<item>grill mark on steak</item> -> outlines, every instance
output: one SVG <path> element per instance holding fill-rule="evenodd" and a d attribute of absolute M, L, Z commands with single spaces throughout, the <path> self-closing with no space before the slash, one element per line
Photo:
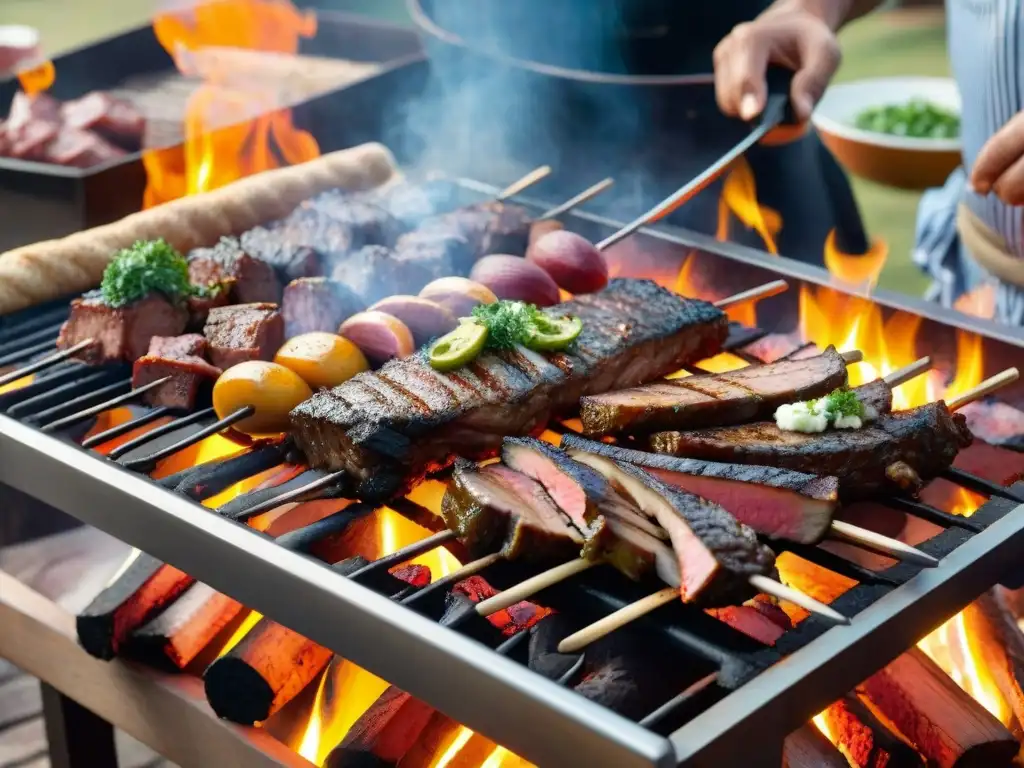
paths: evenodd
<path fill-rule="evenodd" d="M 362 373 L 329 393 L 319 392 L 291 413 L 295 439 L 314 467 L 347 470 L 371 493 L 397 494 L 429 472 L 449 465 L 457 452 L 475 460 L 495 455 L 505 435 L 536 434 L 553 415 L 575 408 L 581 395 L 648 381 L 718 351 L 728 330 L 724 313 L 707 303 L 682 298 L 646 280 L 616 279 L 600 294 L 584 296 L 546 310 L 554 316 L 577 315 L 584 324 L 578 345 L 560 358 L 556 355 L 539 355 L 548 362 L 539 380 L 533 358 L 502 357 L 487 351 L 472 364 L 447 375 L 431 371 L 425 350 L 405 360 L 389 362 L 378 371 Z M 409 365 L 423 368 L 417 378 L 442 377 L 453 401 L 438 409 L 431 402 L 428 414 L 410 407 L 403 413 L 381 411 L 357 396 L 363 382 L 381 376 L 407 382 Z M 607 307 L 643 307 L 629 323 Z M 386 446 L 388 457 L 375 452 L 370 444 Z M 352 405 L 344 407 L 335 402 L 335 392 Z M 401 461 L 395 459 L 396 446 L 402 446 Z M 382 478 L 395 482 L 390 489 Z"/>
<path fill-rule="evenodd" d="M 411 391 L 392 379 L 385 375 L 381 375 L 376 379 L 394 391 L 400 398 L 404 398 L 407 404 L 411 404 L 415 409 L 424 414 L 429 414 L 433 410 L 429 404 Z"/>
<path fill-rule="evenodd" d="M 721 505 L 741 522 L 769 537 L 814 545 L 825 536 L 838 509 L 839 481 L 834 477 L 818 477 L 810 474 L 764 466 L 717 463 L 644 452 L 568 435 L 562 436 L 561 447 L 577 459 L 588 453 L 639 466 L 668 485 L 691 493 Z"/>
<path fill-rule="evenodd" d="M 730 372 L 696 375 L 625 390 L 605 393 L 585 398 L 581 401 L 581 418 L 585 434 L 593 436 L 729 425 L 770 418 L 778 406 L 825 395 L 847 383 L 846 363 L 833 346 L 819 356 L 801 360 L 783 360 L 772 364 L 756 365 Z"/>
<path fill-rule="evenodd" d="M 878 421 L 857 430 L 831 430 L 816 434 L 781 431 L 771 422 L 686 432 L 664 432 L 651 435 L 651 447 L 657 452 L 703 459 L 752 464 L 763 464 L 797 471 L 826 473 L 839 478 L 841 499 L 850 500 L 888 492 L 903 492 L 915 495 L 925 484 L 950 466 L 960 449 L 969 446 L 973 439 L 962 415 L 949 413 L 942 401 L 907 411 L 883 415 Z"/>

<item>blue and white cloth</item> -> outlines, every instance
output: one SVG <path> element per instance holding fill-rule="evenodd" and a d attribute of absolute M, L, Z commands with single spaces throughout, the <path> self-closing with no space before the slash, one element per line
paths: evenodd
<path fill-rule="evenodd" d="M 953 70 L 963 101 L 961 124 L 965 168 L 969 171 L 982 147 L 994 134 L 1024 108 L 1024 0 L 947 0 L 948 45 Z M 960 245 L 955 230 L 956 205 L 962 201 L 984 222 L 1006 241 L 1012 254 L 1024 259 L 1024 208 L 1008 206 L 992 195 L 982 197 L 968 188 L 966 171 L 960 170 L 953 174 L 942 189 L 931 191 L 925 195 L 919 212 L 914 260 L 934 278 L 932 297 L 950 307 L 960 294 L 992 279 L 978 267 Z M 995 287 L 995 319 L 1006 324 L 1024 325 L 1024 288 L 994 281 Z"/>

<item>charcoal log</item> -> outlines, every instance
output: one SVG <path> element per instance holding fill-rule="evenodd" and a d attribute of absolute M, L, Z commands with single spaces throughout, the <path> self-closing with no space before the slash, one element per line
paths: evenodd
<path fill-rule="evenodd" d="M 239 615 L 243 608 L 238 602 L 202 583 L 195 583 L 165 610 L 149 622 L 135 631 L 128 642 L 125 650 L 128 655 L 155 666 L 170 664 L 179 669 L 183 669 L 196 658 L 215 636 Z"/>
<path fill-rule="evenodd" d="M 972 647 L 985 668 L 989 670 L 992 678 L 1020 724 L 1024 725 L 1024 636 L 1018 627 L 1013 593 L 1000 587 L 996 587 L 980 597 L 965 609 L 962 616 L 967 636 L 970 638 Z"/>
<path fill-rule="evenodd" d="M 129 566 L 98 594 L 90 604 L 77 615 L 76 628 L 80 644 L 89 654 L 102 659 L 113 659 L 127 640 L 131 632 L 152 618 L 173 601 L 194 583 L 194 579 L 181 571 L 139 551 Z"/>
<path fill-rule="evenodd" d="M 783 752 L 783 768 L 847 768 L 849 764 L 844 757 L 828 739 L 813 724 L 807 724 L 788 736 L 784 743 Z"/>
<path fill-rule="evenodd" d="M 292 447 L 289 440 L 277 444 L 260 446 L 236 456 L 221 460 L 196 465 L 161 479 L 159 483 L 165 488 L 184 495 L 196 501 L 203 501 L 214 496 L 239 482 L 283 463 Z"/>
<path fill-rule="evenodd" d="M 824 718 L 833 739 L 852 767 L 856 768 L 923 768 L 926 762 L 907 742 L 891 731 L 855 696 L 849 695 L 827 707 Z"/>
<path fill-rule="evenodd" d="M 325 768 L 350 768 L 354 766 L 379 765 L 396 765 L 417 742 L 435 713 L 430 706 L 391 685 L 363 714 L 349 730 L 340 744 L 331 751 L 324 764 Z"/>

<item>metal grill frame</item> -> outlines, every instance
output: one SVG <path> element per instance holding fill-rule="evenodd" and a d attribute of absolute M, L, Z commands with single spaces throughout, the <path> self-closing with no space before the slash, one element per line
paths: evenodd
<path fill-rule="evenodd" d="M 337 574 L 321 561 L 283 549 L 263 534 L 230 521 L 103 458 L 5 416 L 0 416 L 0 483 L 7 484 L 143 550 L 359 664 L 539 765 L 605 764 L 647 766 L 741 764 L 778 766 L 785 736 L 997 582 L 1024 547 L 1024 506 L 1000 499 L 989 500 L 977 517 L 991 526 L 977 535 L 953 529 L 932 539 L 938 556 L 946 555 L 938 568 L 925 570 L 859 612 L 850 627 L 830 628 L 784 661 L 772 666 L 665 738 L 587 700 L 479 644 Z M 808 283 L 829 285 L 825 271 L 691 233 L 659 228 L 656 237 Z M 1014 347 L 1024 346 L 1024 334 L 924 304 L 921 314 L 943 325 L 957 325 Z M 616 223 L 587 214 L 573 214 L 573 228 L 614 228 Z M 908 311 L 919 309 L 893 297 L 873 296 L 884 305 Z M 489 186 L 460 180 L 468 190 L 492 195 Z"/>

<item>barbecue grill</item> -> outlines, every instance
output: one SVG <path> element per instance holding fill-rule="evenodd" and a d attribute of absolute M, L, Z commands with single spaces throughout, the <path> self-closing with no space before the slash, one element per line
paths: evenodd
<path fill-rule="evenodd" d="M 138 547 L 378 675 L 529 760 L 542 765 L 780 765 L 783 739 L 1009 572 L 1024 544 L 1024 482 L 1007 489 L 954 468 L 943 479 L 989 497 L 972 517 L 960 517 L 920 502 L 890 498 L 880 502 L 893 511 L 926 520 L 942 530 L 919 547 L 942 561 L 933 570 L 902 563 L 876 571 L 817 547 L 778 546 L 859 583 L 831 604 L 854 622 L 837 628 L 811 616 L 767 648 L 696 609 L 674 602 L 634 623 L 625 633 L 671 665 L 673 690 L 632 720 L 572 693 L 578 668 L 553 681 L 527 669 L 527 631 L 495 640 L 464 616 L 440 620 L 451 581 L 404 591 L 397 600 L 373 577 L 430 547 L 431 541 L 389 555 L 346 576 L 310 554 L 321 540 L 340 533 L 370 509 L 356 505 L 275 540 L 242 524 L 255 510 L 319 475 L 305 471 L 296 482 L 243 495 L 215 513 L 199 504 L 230 485 L 281 464 L 288 446 L 251 445 L 238 454 L 155 482 L 145 476 L 159 460 L 197 442 L 217 420 L 209 409 L 178 416 L 177 429 L 157 429 L 103 458 L 76 445 L 95 423 L 96 407 L 131 389 L 123 368 L 87 368 L 67 361 L 40 371 L 30 385 L 0 396 L 0 481 Z M 622 265 L 624 275 L 670 270 L 695 248 L 722 268 L 741 271 L 750 286 L 783 272 L 794 289 L 769 301 L 759 316 L 777 318 L 778 326 L 754 329 L 733 324 L 725 347 L 738 356 L 767 332 L 783 329 L 794 314 L 796 287 L 828 285 L 826 272 L 690 233 L 664 228 L 636 236 L 633 252 L 657 253 L 657 265 L 634 260 Z M 543 592 L 535 599 L 577 622 L 588 623 L 644 596 L 644 587 L 596 569 Z M 964 327 L 982 336 L 989 367 L 1020 360 L 1024 339 L 1014 332 L 928 306 L 922 335 L 940 366 L 951 358 L 950 344 Z M 22 367 L 51 352 L 68 303 L 59 302 L 0 320 L 0 365 Z M 535 573 L 526 564 L 497 562 L 480 573 L 494 588 L 506 588 Z M 566 225 L 598 241 L 619 227 L 611 221 L 574 213 L 565 219 Z M 389 506 L 435 532 L 443 529 L 434 513 L 406 499 Z M 477 182 L 462 181 L 467 200 L 492 197 L 497 191 Z M 120 433 L 154 418 L 154 411 L 125 400 L 134 409 L 131 425 L 116 428 Z M 874 300 L 896 307 L 896 297 L 879 293 Z M 1021 386 L 1001 395 L 1019 404 Z M 342 489 L 327 484 L 318 493 L 337 496 Z"/>

